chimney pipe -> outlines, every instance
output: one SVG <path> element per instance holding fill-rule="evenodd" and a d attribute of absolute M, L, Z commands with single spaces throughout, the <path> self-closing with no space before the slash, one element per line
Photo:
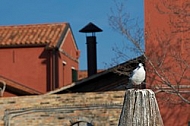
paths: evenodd
<path fill-rule="evenodd" d="M 97 73 L 97 63 L 96 48 L 96 37 L 94 36 L 90 36 L 86 37 L 87 44 L 86 42 L 87 46 L 87 56 L 88 70 L 88 76 L 89 76 L 93 75 Z"/>
<path fill-rule="evenodd" d="M 92 35 L 90 36 L 86 36 L 87 52 L 87 57 L 88 73 L 88 77 L 97 73 L 97 63 L 96 48 L 96 39 L 95 32 L 102 32 L 102 30 L 92 23 L 90 21 L 90 23 L 80 30 L 79 32 L 88 33 L 92 33 Z"/>

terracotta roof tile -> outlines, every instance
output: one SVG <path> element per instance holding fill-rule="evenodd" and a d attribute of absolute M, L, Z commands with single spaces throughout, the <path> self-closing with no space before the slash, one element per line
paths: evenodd
<path fill-rule="evenodd" d="M 27 45 L 44 45 L 46 44 L 50 46 L 48 47 L 55 47 L 57 44 L 61 36 L 61 35 L 66 28 L 66 26 L 69 24 L 67 23 L 56 23 L 52 24 L 40 24 L 26 25 L 8 26 L 0 26 L 0 46 L 8 46 Z"/>

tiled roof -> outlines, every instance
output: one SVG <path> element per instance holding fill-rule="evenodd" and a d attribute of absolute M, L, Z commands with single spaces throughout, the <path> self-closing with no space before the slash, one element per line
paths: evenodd
<path fill-rule="evenodd" d="M 42 24 L 24 25 L 6 26 L 0 26 L 0 47 L 9 46 L 15 46 L 34 45 L 48 45 L 48 47 L 56 47 L 57 43 L 58 45 L 59 40 L 62 36 L 62 35 L 66 29 L 67 30 L 68 23 L 56 23 L 52 24 Z"/>

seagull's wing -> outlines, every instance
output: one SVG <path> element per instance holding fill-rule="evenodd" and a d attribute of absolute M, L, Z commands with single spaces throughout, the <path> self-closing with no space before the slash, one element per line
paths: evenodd
<path fill-rule="evenodd" d="M 137 84 L 141 84 L 145 79 L 145 71 L 143 66 L 142 65 L 139 69 L 139 67 L 134 70 L 133 73 L 133 74 L 130 79 L 135 83 Z"/>
<path fill-rule="evenodd" d="M 130 76 L 131 79 L 133 75 L 134 77 L 134 75 L 138 70 L 140 68 L 136 67 L 138 68 L 134 69 Z"/>

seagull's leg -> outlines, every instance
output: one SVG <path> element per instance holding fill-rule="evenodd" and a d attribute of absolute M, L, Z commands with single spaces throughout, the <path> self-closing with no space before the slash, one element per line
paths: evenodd
<path fill-rule="evenodd" d="M 137 90 L 138 88 L 138 86 L 135 82 L 134 84 L 134 89 Z"/>
<path fill-rule="evenodd" d="M 132 89 L 133 87 L 136 91 L 136 85 L 133 81 L 132 83 Z"/>

